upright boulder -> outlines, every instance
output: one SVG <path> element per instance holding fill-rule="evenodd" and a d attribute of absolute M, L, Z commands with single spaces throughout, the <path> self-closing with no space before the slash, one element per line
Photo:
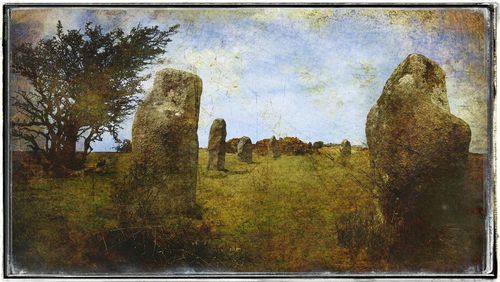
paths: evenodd
<path fill-rule="evenodd" d="M 268 147 L 268 151 L 271 156 L 276 159 L 277 157 L 278 159 L 281 155 L 281 152 L 280 147 L 278 141 L 275 137 L 273 135 L 269 142 Z"/>
<path fill-rule="evenodd" d="M 253 148 L 251 140 L 249 137 L 243 136 L 245 137 L 240 138 L 237 148 L 237 156 L 240 161 L 250 163 L 252 162 L 252 154 Z"/>
<path fill-rule="evenodd" d="M 419 242 L 425 244 L 433 240 L 439 241 L 428 236 L 434 231 L 440 232 L 440 227 L 452 225 L 462 209 L 461 205 L 462 201 L 461 197 L 471 135 L 470 129 L 467 123 L 450 113 L 445 82 L 445 73 L 437 63 L 419 54 L 412 54 L 399 64 L 385 84 L 382 94 L 367 116 L 366 135 L 372 165 L 380 179 L 383 188 L 379 192 L 379 200 L 385 221 L 397 230 L 399 239 L 414 245 Z M 408 253 L 414 250 L 406 249 Z"/>
<path fill-rule="evenodd" d="M 351 155 L 351 143 L 346 139 L 345 139 L 341 142 L 340 147 L 340 153 L 342 157 L 347 157 Z"/>
<path fill-rule="evenodd" d="M 224 119 L 215 119 L 212 124 L 209 135 L 208 150 L 208 162 L 207 169 L 212 170 L 224 170 L 225 160 L 225 148 L 226 128 L 226 124 Z"/>
<path fill-rule="evenodd" d="M 137 173 L 142 175 L 147 174 L 145 178 L 152 179 L 151 183 L 143 183 L 143 185 L 152 185 L 151 189 L 157 190 L 157 197 L 154 202 L 155 208 L 161 209 L 161 213 L 182 214 L 190 212 L 196 207 L 195 200 L 195 195 L 197 180 L 198 152 L 198 138 L 197 134 L 202 82 L 198 76 L 183 71 L 172 69 L 165 69 L 156 73 L 153 89 L 138 108 L 135 116 L 132 130 L 133 164 L 132 168 Z"/>

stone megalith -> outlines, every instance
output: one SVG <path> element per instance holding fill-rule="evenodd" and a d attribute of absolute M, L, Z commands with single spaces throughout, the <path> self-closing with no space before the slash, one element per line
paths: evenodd
<path fill-rule="evenodd" d="M 208 162 L 207 169 L 216 170 L 224 170 L 225 160 L 225 148 L 226 128 L 226 124 L 224 119 L 215 119 L 212 124 L 209 135 L 208 150 Z"/>
<path fill-rule="evenodd" d="M 197 75 L 174 69 L 165 69 L 156 73 L 153 89 L 138 108 L 134 119 L 132 131 L 133 165 L 138 169 L 137 173 L 147 173 L 147 179 L 152 178 L 150 185 L 159 192 L 154 202 L 162 213 L 181 214 L 191 213 L 196 206 L 195 195 L 197 180 L 198 152 L 198 138 L 197 134 L 200 102 L 202 91 L 202 81 Z"/>
<path fill-rule="evenodd" d="M 340 153 L 342 157 L 347 157 L 351 155 L 351 143 L 346 139 L 344 139 L 341 143 L 340 149 Z"/>
<path fill-rule="evenodd" d="M 240 138 L 237 148 L 237 156 L 240 161 L 250 163 L 252 162 L 252 154 L 253 148 L 251 140 L 249 137 L 243 136 L 245 137 Z"/>
<path fill-rule="evenodd" d="M 281 155 L 281 152 L 280 147 L 278 141 L 275 137 L 273 135 L 269 142 L 268 147 L 268 151 L 271 156 L 276 159 L 277 157 L 278 159 Z"/>
<path fill-rule="evenodd" d="M 401 238 L 412 244 L 416 241 L 429 240 L 424 234 L 432 234 L 431 228 L 435 231 L 443 226 L 451 223 L 461 213 L 461 197 L 471 135 L 469 125 L 450 112 L 445 82 L 445 73 L 437 63 L 419 54 L 412 54 L 399 64 L 385 84 L 382 94 L 368 114 L 365 128 L 371 163 L 383 187 L 380 192 L 379 201 L 385 221 L 395 227 Z"/>

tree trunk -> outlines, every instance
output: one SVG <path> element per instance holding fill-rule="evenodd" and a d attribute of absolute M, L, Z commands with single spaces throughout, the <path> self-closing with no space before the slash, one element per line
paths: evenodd
<path fill-rule="evenodd" d="M 77 157 L 76 149 L 76 145 L 78 140 L 78 135 L 79 127 L 75 125 L 68 125 L 65 131 L 65 138 L 62 143 L 62 147 L 59 158 L 63 166 L 68 169 L 76 169 L 82 166 L 82 162 Z"/>

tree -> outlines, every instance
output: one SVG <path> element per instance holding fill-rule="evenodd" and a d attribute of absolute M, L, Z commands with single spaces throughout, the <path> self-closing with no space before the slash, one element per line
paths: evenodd
<path fill-rule="evenodd" d="M 127 139 L 124 139 L 123 141 L 118 144 L 118 146 L 114 147 L 117 152 L 122 152 L 127 153 L 132 151 L 132 145 L 131 140 Z"/>
<path fill-rule="evenodd" d="M 151 77 L 142 73 L 147 66 L 159 60 L 159 56 L 165 53 L 167 44 L 171 41 L 170 37 L 177 32 L 178 25 L 172 26 L 166 31 L 159 30 L 158 26 L 151 27 L 135 26 L 127 35 L 120 27 L 106 33 L 99 25 L 87 23 L 83 30 L 68 30 L 64 33 L 62 23 L 58 21 L 56 35 L 49 39 L 42 39 L 36 45 L 25 43 L 13 48 L 12 61 L 12 70 L 31 81 L 32 89 L 19 91 L 13 96 L 13 105 L 24 117 L 12 121 L 13 136 L 26 140 L 32 150 L 42 155 L 48 162 L 51 169 L 60 169 L 75 168 L 81 165 L 92 150 L 92 142 L 101 141 L 104 133 L 109 133 L 119 142 L 117 131 L 125 118 L 134 111 L 139 101 L 137 94 L 144 92 L 141 83 Z M 77 142 L 83 142 L 83 153 L 77 156 L 76 149 Z"/>

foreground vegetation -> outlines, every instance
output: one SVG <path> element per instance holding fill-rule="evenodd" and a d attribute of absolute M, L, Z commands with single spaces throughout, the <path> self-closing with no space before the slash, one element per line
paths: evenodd
<path fill-rule="evenodd" d="M 351 157 L 342 159 L 334 147 L 321 148 L 320 153 L 300 156 L 283 156 L 276 160 L 268 156 L 254 155 L 254 164 L 239 163 L 234 154 L 226 154 L 226 171 L 206 171 L 207 151 L 200 150 L 199 174 L 197 200 L 203 210 L 203 219 L 195 220 L 194 225 L 208 233 L 210 247 L 218 250 L 204 255 L 187 253 L 182 256 L 194 256 L 197 262 L 196 269 L 230 271 L 312 271 L 353 272 L 406 270 L 383 257 L 383 246 L 379 246 L 380 253 L 372 251 L 385 240 L 383 231 L 374 229 L 378 220 L 372 180 L 369 173 L 369 159 L 367 150 L 354 149 Z M 112 197 L 119 179 L 123 177 L 130 162 L 130 153 L 94 153 L 89 156 L 88 166 L 93 167 L 99 160 L 106 159 L 106 165 L 101 169 L 82 171 L 69 178 L 54 179 L 38 175 L 28 175 L 29 167 L 14 167 L 14 181 L 12 202 L 14 271 L 49 272 L 142 271 L 146 266 L 136 266 L 122 253 L 113 251 L 117 248 L 107 237 L 110 231 L 121 232 L 118 217 L 120 210 L 114 203 Z M 483 156 L 470 154 L 467 188 L 470 193 L 466 230 L 460 230 L 460 239 L 451 240 L 447 247 L 441 250 L 428 250 L 426 262 L 410 270 L 427 269 L 437 271 L 469 270 L 480 267 L 482 250 L 482 200 Z M 461 260 L 460 252 L 468 254 L 465 261 Z M 193 265 L 176 264 L 177 267 L 192 267 Z M 159 271 L 170 269 L 167 264 Z"/>

